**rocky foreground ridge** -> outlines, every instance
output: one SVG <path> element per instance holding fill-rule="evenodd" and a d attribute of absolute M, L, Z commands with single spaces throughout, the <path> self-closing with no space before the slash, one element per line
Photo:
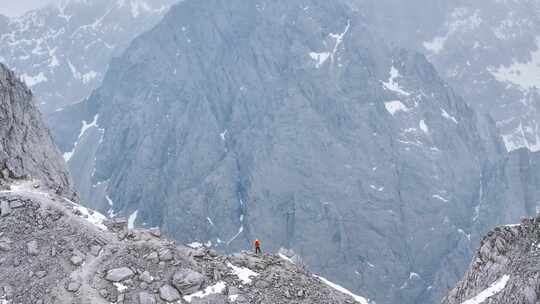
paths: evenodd
<path fill-rule="evenodd" d="M 510 225 L 496 228 L 487 235 L 483 240 L 470 269 L 466 274 L 463 280 L 448 295 L 442 304 L 530 304 L 539 303 L 540 297 L 540 216 L 532 219 L 527 218 L 522 220 L 520 225 Z"/>
<path fill-rule="evenodd" d="M 109 221 L 102 215 L 49 192 L 40 183 L 21 182 L 0 193 L 0 304 L 21 303 L 138 303 L 142 304 L 163 303 L 369 303 L 366 299 L 350 294 L 329 282 L 310 273 L 283 254 L 258 256 L 245 252 L 229 256 L 223 256 L 198 244 L 185 246 L 160 238 L 159 229 L 127 229 L 127 221 L 119 220 Z"/>
<path fill-rule="evenodd" d="M 65 164 L 54 144 L 48 130 L 42 120 L 41 115 L 34 103 L 33 94 L 16 74 L 0 63 L 0 187 L 7 184 L 8 180 L 22 178 L 37 178 L 64 195 L 74 196 L 70 184 L 70 180 L 66 170 Z"/>

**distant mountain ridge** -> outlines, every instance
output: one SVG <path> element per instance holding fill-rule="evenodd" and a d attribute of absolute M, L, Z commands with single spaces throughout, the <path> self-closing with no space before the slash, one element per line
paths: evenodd
<path fill-rule="evenodd" d="M 141 0 L 120 0 L 116 1 L 102 0 L 83 1 L 73 0 L 65 0 L 56 5 L 51 5 L 27 13 L 22 16 L 10 18 L 0 16 L 0 43 L 6 47 L 0 48 L 0 61 L 16 71 L 39 98 L 39 107 L 46 115 L 68 105 L 81 101 L 100 83 L 112 57 L 120 54 L 136 35 L 149 29 L 160 20 L 174 0 L 145 1 Z"/>

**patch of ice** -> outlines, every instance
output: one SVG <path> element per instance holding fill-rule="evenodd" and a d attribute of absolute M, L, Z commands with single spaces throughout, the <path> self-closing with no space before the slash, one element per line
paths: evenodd
<path fill-rule="evenodd" d="M 347 289 L 324 278 L 320 276 L 316 275 L 313 276 L 317 278 L 320 280 L 325 284 L 330 287 L 342 293 L 350 296 L 357 302 L 363 304 L 369 304 L 369 300 L 364 297 L 359 296 L 353 293 Z"/>
<path fill-rule="evenodd" d="M 419 122 L 419 126 L 421 130 L 425 133 L 429 133 L 429 129 L 427 125 L 424 120 L 422 120 Z"/>
<path fill-rule="evenodd" d="M 295 264 L 292 259 L 288 257 L 281 253 L 279 253 L 278 256 L 284 260 L 289 262 L 293 264 Z"/>
<path fill-rule="evenodd" d="M 393 100 L 395 101 L 389 101 L 384 104 L 386 109 L 392 116 L 396 113 L 400 111 L 407 112 L 411 110 L 405 106 L 402 102 L 398 100 Z"/>
<path fill-rule="evenodd" d="M 445 109 L 441 108 L 441 115 L 445 118 L 452 121 L 456 124 L 458 124 L 458 123 L 457 119 L 453 116 L 450 115 Z"/>
<path fill-rule="evenodd" d="M 462 303 L 463 304 L 478 304 L 482 303 L 491 297 L 495 295 L 504 289 L 506 285 L 510 278 L 510 276 L 509 275 L 505 275 L 489 286 L 488 288 L 484 290 L 476 296 Z"/>
<path fill-rule="evenodd" d="M 107 230 L 107 227 L 102 223 L 107 219 L 104 215 L 100 213 L 95 211 L 91 211 L 87 208 L 77 204 L 69 200 L 64 198 L 64 200 L 65 200 L 72 204 L 74 209 L 78 211 L 81 215 L 84 218 L 89 222 L 93 224 L 102 230 Z"/>
<path fill-rule="evenodd" d="M 195 249 L 203 247 L 203 244 L 199 242 L 193 242 L 189 244 L 187 244 L 187 246 L 192 248 Z"/>
<path fill-rule="evenodd" d="M 437 194 L 432 195 L 433 198 L 440 200 L 444 202 L 448 202 L 450 201 L 441 196 Z"/>
<path fill-rule="evenodd" d="M 228 264 L 227 262 L 227 266 L 232 269 L 233 272 L 239 279 L 241 281 L 245 284 L 250 284 L 252 281 L 251 277 L 255 277 L 259 275 L 259 274 L 255 272 L 248 268 L 235 266 L 229 262 Z"/>
<path fill-rule="evenodd" d="M 412 95 L 409 93 L 402 89 L 396 79 L 401 77 L 401 76 L 398 70 L 393 66 L 392 66 L 390 71 L 390 75 L 389 79 L 385 82 L 383 82 L 383 87 L 388 90 L 406 96 Z"/>
<path fill-rule="evenodd" d="M 214 294 L 219 294 L 223 292 L 226 288 L 226 283 L 222 281 L 219 282 L 211 286 L 206 287 L 204 290 L 202 290 L 190 295 L 184 296 L 183 299 L 189 303 L 195 298 L 203 298 L 209 295 Z"/>
<path fill-rule="evenodd" d="M 227 140 L 226 139 L 226 136 L 228 132 L 228 130 L 224 130 L 221 134 L 220 132 L 220 136 L 223 141 Z"/>
<path fill-rule="evenodd" d="M 116 215 L 113 208 L 114 204 L 114 203 L 111 198 L 107 195 L 105 197 L 106 201 L 107 200 L 109 207 L 110 207 L 108 211 L 107 211 L 109 218 L 114 218 Z"/>
<path fill-rule="evenodd" d="M 310 52 L 309 55 L 312 59 L 316 61 L 316 65 L 315 63 L 316 68 L 320 68 L 327 60 L 330 56 L 330 53 L 328 52 L 319 52 L 321 53 L 314 52 Z"/>
<path fill-rule="evenodd" d="M 128 229 L 134 229 L 135 222 L 137 218 L 138 214 L 138 210 L 136 210 L 129 216 L 128 221 Z"/>
<path fill-rule="evenodd" d="M 504 134 L 502 136 L 503 141 L 505 145 L 507 151 L 509 152 L 523 148 L 525 148 L 532 152 L 536 152 L 540 151 L 540 131 L 537 124 L 534 128 L 524 129 L 521 120 L 518 127 L 514 129 L 512 133 Z"/>
<path fill-rule="evenodd" d="M 116 288 L 118 291 L 118 292 L 122 293 L 128 289 L 129 288 L 121 283 L 117 282 L 116 282 L 114 283 L 113 283 Z"/>

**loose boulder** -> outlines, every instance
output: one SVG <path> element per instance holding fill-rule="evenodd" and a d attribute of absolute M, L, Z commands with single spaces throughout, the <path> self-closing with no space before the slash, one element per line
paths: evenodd
<path fill-rule="evenodd" d="M 118 268 L 109 270 L 106 275 L 105 279 L 112 282 L 118 282 L 123 281 L 130 278 L 134 275 L 134 273 L 131 269 L 126 267 L 121 267 L 123 268 Z"/>
<path fill-rule="evenodd" d="M 190 269 L 183 268 L 178 271 L 174 273 L 172 280 L 174 287 L 184 295 L 188 295 L 196 292 L 200 290 L 202 285 L 205 281 L 205 277 L 201 274 Z"/>

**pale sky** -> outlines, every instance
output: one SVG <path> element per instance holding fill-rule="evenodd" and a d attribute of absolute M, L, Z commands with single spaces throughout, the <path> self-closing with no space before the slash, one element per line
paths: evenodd
<path fill-rule="evenodd" d="M 53 1 L 51 0 L 0 0 L 0 14 L 11 16 L 17 16 L 22 14 L 32 9 L 41 7 Z"/>

